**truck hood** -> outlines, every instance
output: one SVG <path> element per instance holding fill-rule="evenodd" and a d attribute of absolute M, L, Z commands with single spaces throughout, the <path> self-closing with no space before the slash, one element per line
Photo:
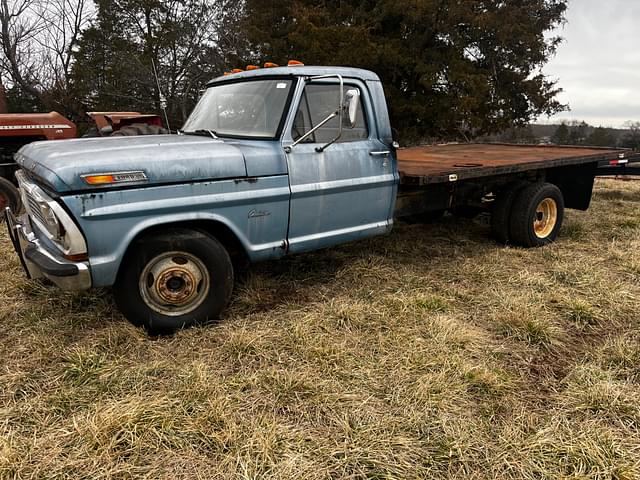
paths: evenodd
<path fill-rule="evenodd" d="M 57 192 L 88 190 L 97 188 L 88 184 L 82 179 L 83 175 L 138 171 L 144 171 L 148 179 L 147 185 L 151 185 L 243 177 L 247 176 L 245 161 L 241 148 L 216 139 L 195 136 L 177 135 L 149 135 L 147 136 L 93 138 L 58 141 L 45 141 L 32 143 L 22 148 L 16 155 L 16 162 L 24 169 Z"/>

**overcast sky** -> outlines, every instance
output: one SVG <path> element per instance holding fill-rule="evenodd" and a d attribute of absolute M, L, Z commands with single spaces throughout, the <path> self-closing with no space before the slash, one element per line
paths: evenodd
<path fill-rule="evenodd" d="M 596 126 L 620 127 L 627 120 L 640 121 L 640 0 L 569 0 L 568 22 L 558 33 L 565 38 L 556 55 L 544 70 L 547 75 L 559 80 L 559 86 L 565 90 L 558 98 L 564 103 L 569 103 L 571 110 L 551 118 L 541 117 L 539 123 L 555 122 L 561 119 L 585 121 Z"/>

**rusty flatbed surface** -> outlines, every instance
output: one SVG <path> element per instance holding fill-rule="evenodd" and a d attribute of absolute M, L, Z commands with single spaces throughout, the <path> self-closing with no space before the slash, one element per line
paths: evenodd
<path fill-rule="evenodd" d="M 591 164 L 614 160 L 633 155 L 631 151 L 605 148 L 490 144 L 448 144 L 444 145 L 423 146 L 401 149 L 397 151 L 398 167 L 403 183 L 420 185 L 446 182 L 519 172 L 544 168 L 584 164 Z"/>

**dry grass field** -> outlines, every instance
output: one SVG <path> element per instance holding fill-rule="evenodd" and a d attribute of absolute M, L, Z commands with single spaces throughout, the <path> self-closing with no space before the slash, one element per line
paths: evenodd
<path fill-rule="evenodd" d="M 220 323 L 153 340 L 129 324 L 116 311 L 109 291 L 73 295 L 25 280 L 4 232 L 0 236 L 0 478 L 74 478 L 403 479 L 407 478 L 512 479 L 640 479 L 640 182 L 598 181 L 593 208 L 587 213 L 570 211 L 560 240 L 552 247 L 536 250 L 500 247 L 488 239 L 487 219 L 463 220 L 448 217 L 433 225 L 401 225 L 388 237 L 256 266 L 237 288 L 231 307 Z"/>

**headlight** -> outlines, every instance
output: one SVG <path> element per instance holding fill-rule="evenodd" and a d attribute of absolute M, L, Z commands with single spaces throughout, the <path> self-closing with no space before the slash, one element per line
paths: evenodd
<path fill-rule="evenodd" d="M 84 261 L 87 257 L 87 244 L 82 233 L 73 220 L 61 205 L 50 197 L 36 185 L 28 180 L 22 172 L 18 172 L 17 176 L 27 212 L 31 220 L 46 237 L 50 239 L 55 246 L 59 248 L 64 257 L 74 261 Z"/>
<path fill-rule="evenodd" d="M 43 202 L 38 204 L 43 222 L 43 225 L 52 236 L 55 241 L 60 241 L 64 238 L 65 234 L 64 228 L 57 217 L 55 213 L 48 203 Z"/>
<path fill-rule="evenodd" d="M 16 174 L 27 212 L 31 220 L 36 223 L 40 231 L 52 241 L 66 258 L 76 261 L 83 261 L 87 259 L 87 246 L 83 234 L 70 216 L 65 210 L 62 205 L 47 195 L 42 189 L 29 179 L 23 171 L 18 171 Z"/>

